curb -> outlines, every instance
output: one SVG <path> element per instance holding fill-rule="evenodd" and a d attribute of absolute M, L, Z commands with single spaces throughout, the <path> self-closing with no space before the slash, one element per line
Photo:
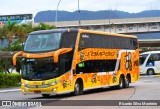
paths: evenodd
<path fill-rule="evenodd" d="M 12 89 L 8 90 L 0 90 L 0 93 L 13 92 L 20 91 L 22 89 Z"/>

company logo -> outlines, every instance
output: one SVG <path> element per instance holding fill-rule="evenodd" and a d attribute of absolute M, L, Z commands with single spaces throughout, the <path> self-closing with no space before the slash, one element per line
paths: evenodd
<path fill-rule="evenodd" d="M 2 101 L 2 106 L 11 106 L 11 101 Z"/>

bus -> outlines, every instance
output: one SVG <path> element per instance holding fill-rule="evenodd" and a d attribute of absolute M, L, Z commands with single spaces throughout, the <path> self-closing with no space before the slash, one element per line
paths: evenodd
<path fill-rule="evenodd" d="M 46 30 L 36 31 L 29 34 L 27 38 L 25 43 L 24 50 L 16 53 L 13 57 L 13 65 L 16 66 L 16 56 L 22 56 L 21 87 L 23 94 L 29 94 L 33 93 L 38 94 L 42 94 L 43 97 L 47 97 L 51 95 L 70 93 L 76 95 L 80 95 L 84 91 L 97 88 L 105 88 L 113 86 L 117 88 L 125 88 L 129 87 L 129 83 L 139 81 L 139 52 L 137 40 L 136 36 L 117 34 L 80 29 L 62 29 Z"/>
<path fill-rule="evenodd" d="M 149 51 L 141 53 L 139 57 L 140 57 L 140 74 L 143 74 L 152 75 L 160 73 L 160 51 Z"/>
<path fill-rule="evenodd" d="M 18 24 L 30 22 L 34 21 L 33 20 L 33 15 L 31 14 L 18 14 L 16 15 L 0 15 L 0 25 L 8 24 L 8 19 L 10 19 L 11 23 L 14 22 L 16 22 Z"/>

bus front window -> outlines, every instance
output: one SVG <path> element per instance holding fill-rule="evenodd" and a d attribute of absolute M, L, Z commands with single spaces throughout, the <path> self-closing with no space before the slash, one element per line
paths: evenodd
<path fill-rule="evenodd" d="M 37 52 L 46 51 L 50 51 L 54 50 L 59 49 L 59 45 L 60 41 L 61 33 L 50 33 L 48 34 L 36 34 L 32 35 L 32 34 L 28 36 L 27 40 L 26 41 L 25 48 L 24 46 L 24 51 L 29 52 Z"/>
<path fill-rule="evenodd" d="M 148 55 L 149 54 L 143 54 L 145 55 L 140 55 L 140 65 L 142 65 L 145 61 Z"/>
<path fill-rule="evenodd" d="M 50 79 L 58 76 L 58 68 L 56 63 L 53 63 L 53 57 L 48 57 L 50 58 L 33 59 L 29 59 L 23 58 L 22 61 L 22 78 L 26 79 L 27 80 L 41 80 Z"/>

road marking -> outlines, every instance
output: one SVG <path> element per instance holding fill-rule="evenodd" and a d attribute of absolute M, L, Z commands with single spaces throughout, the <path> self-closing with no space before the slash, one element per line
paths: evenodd
<path fill-rule="evenodd" d="M 12 89 L 10 90 L 0 90 L 0 93 L 12 92 L 16 91 L 20 91 L 22 89 Z"/>

